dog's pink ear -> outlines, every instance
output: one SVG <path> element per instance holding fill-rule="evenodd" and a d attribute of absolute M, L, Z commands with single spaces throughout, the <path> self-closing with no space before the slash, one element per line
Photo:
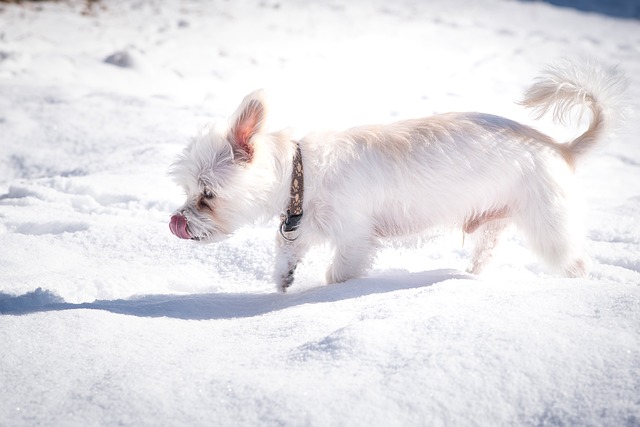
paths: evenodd
<path fill-rule="evenodd" d="M 233 147 L 235 159 L 244 162 L 251 162 L 253 155 L 253 144 L 251 140 L 255 135 L 261 133 L 264 127 L 264 123 L 266 116 L 266 106 L 264 98 L 264 92 L 261 90 L 257 90 L 246 96 L 232 117 L 229 137 Z"/>

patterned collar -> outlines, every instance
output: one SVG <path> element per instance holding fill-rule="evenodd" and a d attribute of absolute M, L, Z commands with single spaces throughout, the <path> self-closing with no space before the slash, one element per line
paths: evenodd
<path fill-rule="evenodd" d="M 296 143 L 296 151 L 293 160 L 293 168 L 291 180 L 290 195 L 290 200 L 286 214 L 281 215 L 280 234 L 283 239 L 290 242 L 296 240 L 298 237 L 292 237 L 288 234 L 297 230 L 300 224 L 302 218 L 303 212 L 302 208 L 304 191 L 304 173 L 301 152 L 299 143 Z"/>

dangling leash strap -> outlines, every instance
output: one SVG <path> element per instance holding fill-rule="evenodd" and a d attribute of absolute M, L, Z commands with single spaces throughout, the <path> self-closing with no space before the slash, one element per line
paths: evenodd
<path fill-rule="evenodd" d="M 296 239 L 286 236 L 285 233 L 289 233 L 297 230 L 303 215 L 303 209 L 302 209 L 304 189 L 304 174 L 300 146 L 296 143 L 296 152 L 293 161 L 293 168 L 291 181 L 290 198 L 290 202 L 287 210 L 286 215 L 282 215 L 280 229 L 280 233 L 283 238 L 288 241 L 292 241 Z"/>

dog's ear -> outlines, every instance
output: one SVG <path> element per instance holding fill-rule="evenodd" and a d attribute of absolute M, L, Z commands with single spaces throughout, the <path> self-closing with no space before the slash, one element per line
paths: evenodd
<path fill-rule="evenodd" d="M 231 127 L 229 133 L 229 138 L 233 148 L 234 154 L 234 159 L 241 162 L 251 162 L 253 154 L 253 146 L 251 139 L 257 134 L 262 133 L 266 116 L 266 104 L 263 90 L 257 90 L 246 96 L 232 117 L 231 122 Z"/>

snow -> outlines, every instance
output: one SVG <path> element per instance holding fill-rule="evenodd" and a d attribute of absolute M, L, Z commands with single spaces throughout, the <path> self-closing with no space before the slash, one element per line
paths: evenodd
<path fill-rule="evenodd" d="M 532 2 L 488 0 L 475 1 L 318 2 L 257 0 L 236 2 L 113 0 L 92 5 L 73 1 L 0 4 L 0 380 L 0 425 L 453 425 L 640 425 L 640 143 L 640 124 L 634 119 L 578 169 L 587 204 L 587 250 L 594 260 L 589 280 L 561 279 L 545 271 L 514 231 L 503 243 L 487 273 L 475 278 L 463 273 L 470 251 L 459 232 L 442 231 L 405 245 L 390 244 L 381 251 L 368 277 L 333 286 L 322 284 L 330 253 L 320 246 L 303 262 L 291 294 L 277 294 L 271 279 L 275 223 L 250 225 L 222 243 L 206 246 L 178 240 L 168 230 L 169 214 L 183 202 L 180 189 L 166 176 L 169 166 L 191 135 L 211 120 L 225 120 L 247 92 L 264 86 L 270 98 L 270 129 L 292 126 L 296 133 L 422 116 L 437 112 L 477 110 L 523 121 L 561 138 L 579 131 L 560 129 L 545 120 L 535 123 L 515 102 L 542 66 L 560 57 L 586 54 L 608 63 L 619 63 L 630 78 L 629 97 L 634 111 L 640 98 L 640 22 Z"/>

